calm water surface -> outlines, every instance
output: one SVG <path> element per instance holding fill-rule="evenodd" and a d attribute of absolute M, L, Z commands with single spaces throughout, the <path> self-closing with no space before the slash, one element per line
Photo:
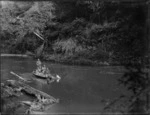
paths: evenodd
<path fill-rule="evenodd" d="M 71 66 L 59 64 L 56 64 L 48 62 L 44 62 L 49 68 L 53 74 L 57 74 L 61 76 L 62 80 L 58 83 L 54 82 L 49 85 L 43 84 L 35 81 L 34 83 L 30 83 L 31 86 L 38 89 L 43 91 L 55 97 L 60 99 L 60 103 L 56 104 L 50 108 L 47 112 L 48 113 L 97 113 L 101 112 L 107 101 L 114 99 L 123 94 L 129 95 L 128 94 L 124 87 L 119 85 L 117 79 L 123 75 L 124 71 L 123 67 L 119 66 L 111 66 L 93 67 Z M 16 77 L 10 74 L 10 70 L 18 74 L 26 73 L 28 72 L 32 72 L 36 67 L 36 60 L 31 59 L 27 58 L 5 57 L 1 57 L 1 80 L 2 82 L 8 79 L 17 79 Z"/>

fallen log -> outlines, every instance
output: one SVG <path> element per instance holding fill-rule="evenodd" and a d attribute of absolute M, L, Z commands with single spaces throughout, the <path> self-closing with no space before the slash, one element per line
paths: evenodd
<path fill-rule="evenodd" d="M 1 96 L 5 98 L 5 97 L 9 97 L 14 96 L 18 97 L 22 95 L 22 93 L 16 89 L 8 86 L 2 83 L 1 84 L 1 88 L 2 92 Z"/>
<path fill-rule="evenodd" d="M 28 57 L 28 55 L 18 54 L 0 54 L 1 57 Z"/>
<path fill-rule="evenodd" d="M 59 102 L 59 100 L 54 98 L 54 97 L 51 96 L 46 93 L 43 92 L 28 85 L 23 82 L 14 80 L 8 80 L 4 83 L 1 83 L 2 90 L 3 88 L 4 90 L 3 92 L 7 94 L 8 95 L 7 97 L 13 96 L 17 96 L 17 97 L 23 94 L 22 91 L 26 93 L 28 95 L 34 95 L 36 98 L 32 101 L 20 101 L 19 103 L 24 106 L 25 105 L 27 105 L 29 109 L 25 112 L 29 114 L 30 114 L 34 112 L 42 112 L 48 109 L 54 104 Z"/>
<path fill-rule="evenodd" d="M 29 108 L 32 110 L 39 111 L 37 110 L 42 111 L 44 110 L 44 105 L 43 107 L 42 103 L 37 102 L 25 101 L 21 101 L 21 103 L 26 104 L 26 105 L 31 107 Z"/>
<path fill-rule="evenodd" d="M 22 104 L 29 106 L 29 109 L 26 111 L 30 113 L 40 111 L 38 112 L 42 112 L 49 109 L 52 105 L 53 103 L 52 104 L 50 100 L 52 99 L 45 99 L 49 102 L 44 103 L 46 102 L 42 102 L 32 101 L 34 102 L 28 101 L 21 101 Z"/>
<path fill-rule="evenodd" d="M 46 93 L 32 87 L 22 82 L 14 80 L 7 80 L 10 84 L 11 85 L 15 87 L 22 87 L 22 91 L 23 90 L 27 93 L 32 95 L 32 94 L 36 96 L 37 98 L 40 94 L 41 97 L 48 99 L 53 99 L 54 101 L 54 102 L 58 103 L 58 99 L 55 99 L 55 98 L 51 96 Z"/>
<path fill-rule="evenodd" d="M 32 82 L 22 77 L 15 73 L 11 71 L 10 73 L 15 76 L 19 78 L 21 80 L 25 82 Z"/>

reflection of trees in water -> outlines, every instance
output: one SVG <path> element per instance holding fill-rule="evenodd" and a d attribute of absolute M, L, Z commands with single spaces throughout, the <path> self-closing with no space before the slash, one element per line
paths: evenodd
<path fill-rule="evenodd" d="M 150 85 L 150 80 L 148 75 L 149 73 L 149 59 L 148 55 L 149 45 L 148 40 L 150 36 L 147 35 L 149 30 L 148 29 L 148 23 L 150 23 L 150 22 L 147 21 L 149 20 L 147 16 L 148 14 L 149 16 L 148 9 L 146 8 L 150 7 L 150 6 L 145 4 L 146 5 L 141 5 L 145 10 L 143 20 L 137 19 L 138 23 L 138 25 L 141 25 L 142 27 L 142 23 L 144 23 L 143 30 L 143 32 L 141 32 L 141 36 L 137 36 L 133 39 L 137 40 L 137 39 L 139 40 L 138 47 L 134 48 L 134 43 L 133 46 L 131 48 L 127 57 L 131 57 L 126 60 L 129 61 L 125 64 L 122 65 L 126 68 L 127 72 L 126 71 L 122 77 L 121 76 L 120 82 L 125 85 L 127 89 L 131 91 L 133 94 L 133 96 L 129 98 L 128 112 L 135 113 L 148 113 L 149 109 L 150 111 L 149 99 Z M 132 41 L 128 42 L 130 43 L 131 42 L 132 44 Z M 122 54 L 124 54 L 123 51 Z M 140 7 L 140 4 L 139 5 Z"/>
<path fill-rule="evenodd" d="M 129 98 L 130 104 L 128 105 L 130 105 L 128 109 L 129 109 L 129 112 L 140 113 L 145 113 L 149 108 L 149 102 L 148 104 L 149 98 L 148 91 L 150 80 L 148 78 L 148 73 L 147 69 L 148 70 L 145 66 L 144 62 L 142 62 L 142 59 L 139 59 L 139 60 L 133 63 L 132 62 L 127 64 L 128 65 L 124 65 L 127 71 L 122 77 L 121 76 L 120 82 L 124 84 L 127 88 L 129 90 L 133 93 L 133 96 Z"/>
<path fill-rule="evenodd" d="M 137 61 L 129 60 L 128 63 L 123 65 L 126 70 L 126 71 L 123 75 L 119 80 L 119 83 L 123 84 L 128 90 L 132 92 L 132 95 L 130 96 L 124 96 L 124 95 L 117 98 L 104 107 L 104 112 L 108 112 L 108 111 L 113 113 L 118 112 L 116 113 L 121 112 L 120 114 L 127 113 L 133 114 L 140 113 L 144 114 L 149 112 L 150 110 L 150 105 L 149 101 L 150 97 L 149 91 L 150 93 L 150 80 L 148 75 L 150 71 L 148 67 L 145 65 L 149 63 L 146 59 L 144 55 L 143 58 L 139 58 Z"/>
<path fill-rule="evenodd" d="M 136 94 L 138 93 L 142 90 L 146 88 L 147 84 L 147 74 L 145 70 L 144 72 L 145 67 L 144 69 L 144 65 L 141 65 L 143 64 L 138 62 L 134 64 L 130 63 L 126 65 L 124 65 L 127 71 L 127 73 L 126 71 L 122 77 L 121 76 L 120 82 L 124 84 L 128 89 L 129 90 L 130 90 L 134 93 L 132 94 Z"/>
<path fill-rule="evenodd" d="M 148 36 L 147 34 L 149 30 L 147 29 L 150 27 L 146 27 L 149 25 L 147 21 L 148 20 L 146 15 L 148 14 L 149 15 L 150 13 L 148 13 L 149 11 L 144 11 L 144 13 L 147 13 L 144 17 L 141 17 L 144 19 L 136 19 L 137 23 L 132 20 L 134 23 L 132 23 L 132 27 L 133 26 L 135 22 L 136 24 L 141 26 L 143 29 L 137 33 L 141 33 L 141 35 L 139 36 L 134 36 L 136 37 L 129 36 L 128 42 L 125 41 L 123 41 L 127 39 L 122 39 L 121 41 L 123 45 L 123 50 L 122 52 L 118 52 L 120 53 L 119 56 L 122 57 L 121 61 L 125 61 L 126 62 L 122 64 L 126 70 L 126 71 L 123 76 L 119 79 L 119 82 L 125 86 L 128 90 L 132 92 L 133 95 L 131 97 L 127 97 L 127 101 L 122 102 L 121 100 L 117 101 L 120 103 L 129 102 L 125 104 L 127 108 L 126 111 L 124 108 L 124 113 L 128 113 L 126 112 L 133 113 L 148 113 L 149 110 L 150 112 L 150 106 L 149 102 L 150 94 L 149 96 L 150 88 L 150 80 L 148 75 L 150 70 L 149 69 L 149 59 L 148 55 L 150 56 L 148 49 L 149 50 L 150 50 L 149 45 L 150 45 L 149 42 L 150 35 Z M 150 7 L 150 5 L 143 5 L 143 6 L 139 4 L 139 6 L 142 6 L 144 10 L 145 9 L 147 10 L 147 7 Z"/>

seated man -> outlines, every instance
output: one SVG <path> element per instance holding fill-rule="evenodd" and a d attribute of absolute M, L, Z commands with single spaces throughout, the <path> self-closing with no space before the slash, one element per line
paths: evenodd
<path fill-rule="evenodd" d="M 46 67 L 45 64 L 42 68 L 42 73 L 46 75 Z"/>

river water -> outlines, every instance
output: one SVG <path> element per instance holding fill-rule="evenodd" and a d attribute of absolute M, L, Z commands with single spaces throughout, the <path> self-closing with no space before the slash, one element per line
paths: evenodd
<path fill-rule="evenodd" d="M 85 66 L 75 66 L 65 65 L 48 62 L 44 62 L 45 65 L 50 68 L 51 73 L 60 75 L 61 79 L 59 83 L 54 82 L 48 85 L 38 82 L 30 83 L 31 86 L 49 94 L 56 98 L 60 99 L 60 102 L 51 107 L 48 111 L 45 112 L 50 113 L 100 113 L 105 105 L 111 100 L 112 100 L 118 97 L 123 94 L 128 95 L 129 92 L 121 85 L 118 84 L 118 78 L 119 78 L 123 75 L 125 71 L 123 67 L 119 66 L 101 66 L 97 67 Z M 10 70 L 18 74 L 27 73 L 29 73 L 33 71 L 36 67 L 36 60 L 30 58 L 10 57 L 1 57 L 1 82 L 2 82 L 9 79 L 17 79 L 16 77 L 10 74 Z"/>

